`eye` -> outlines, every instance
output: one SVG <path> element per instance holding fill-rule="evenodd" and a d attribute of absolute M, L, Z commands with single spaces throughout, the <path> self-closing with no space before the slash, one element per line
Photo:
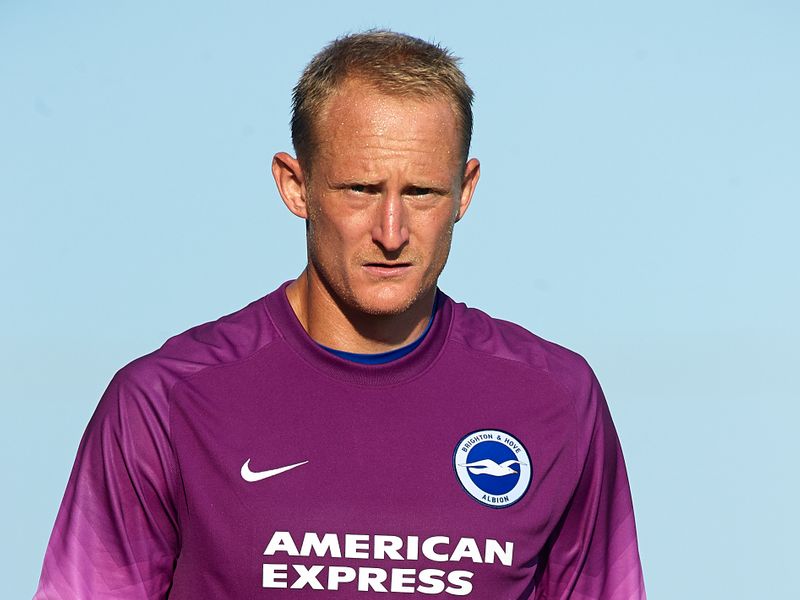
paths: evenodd
<path fill-rule="evenodd" d="M 376 194 L 380 192 L 379 186 L 374 184 L 353 183 L 346 185 L 346 189 L 350 192 L 358 195 L 365 194 Z"/>
<path fill-rule="evenodd" d="M 408 194 L 412 196 L 422 196 L 431 194 L 434 191 L 430 188 L 418 187 L 413 187 L 408 190 Z"/>

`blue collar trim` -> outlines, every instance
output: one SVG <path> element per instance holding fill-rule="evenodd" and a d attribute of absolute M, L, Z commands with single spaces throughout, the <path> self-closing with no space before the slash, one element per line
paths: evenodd
<path fill-rule="evenodd" d="M 417 339 L 409 344 L 386 352 L 378 353 L 355 353 L 338 350 L 319 344 L 322 348 L 335 355 L 346 360 L 362 364 L 368 364 L 372 365 L 383 364 L 399 359 L 410 353 L 421 344 L 431 327 L 437 310 L 438 302 L 438 294 L 435 302 L 431 316 L 425 329 Z"/>

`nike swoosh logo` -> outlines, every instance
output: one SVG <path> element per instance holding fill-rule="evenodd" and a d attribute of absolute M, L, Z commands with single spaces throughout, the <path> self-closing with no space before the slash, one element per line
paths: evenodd
<path fill-rule="evenodd" d="M 264 471 L 255 472 L 250 469 L 250 459 L 246 460 L 241 469 L 241 475 L 244 480 L 248 482 L 257 482 L 269 478 L 300 466 L 306 464 L 308 461 L 301 462 L 290 465 Z"/>

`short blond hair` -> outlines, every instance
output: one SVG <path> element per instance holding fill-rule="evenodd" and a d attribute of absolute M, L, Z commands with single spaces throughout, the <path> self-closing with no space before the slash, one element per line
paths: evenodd
<path fill-rule="evenodd" d="M 458 65 L 460 60 L 444 47 L 408 35 L 386 30 L 374 30 L 343 36 L 333 41 L 315 55 L 305 69 L 293 91 L 293 103 L 291 125 L 292 140 L 297 157 L 305 171 L 310 174 L 314 147 L 318 143 L 315 137 L 315 120 L 319 118 L 329 97 L 349 78 L 358 78 L 381 92 L 395 96 L 428 99 L 445 98 L 451 102 L 459 122 L 463 161 L 467 160 L 473 127 L 472 103 L 474 95 Z"/>

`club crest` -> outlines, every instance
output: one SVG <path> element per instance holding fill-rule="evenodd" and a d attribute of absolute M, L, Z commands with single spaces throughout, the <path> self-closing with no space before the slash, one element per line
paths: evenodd
<path fill-rule="evenodd" d="M 470 432 L 460 440 L 455 449 L 453 456 L 453 464 L 457 479 L 465 491 L 479 503 L 494 508 L 503 508 L 513 505 L 523 497 L 529 488 L 532 476 L 532 468 L 530 456 L 521 441 L 507 432 L 491 429 Z"/>

